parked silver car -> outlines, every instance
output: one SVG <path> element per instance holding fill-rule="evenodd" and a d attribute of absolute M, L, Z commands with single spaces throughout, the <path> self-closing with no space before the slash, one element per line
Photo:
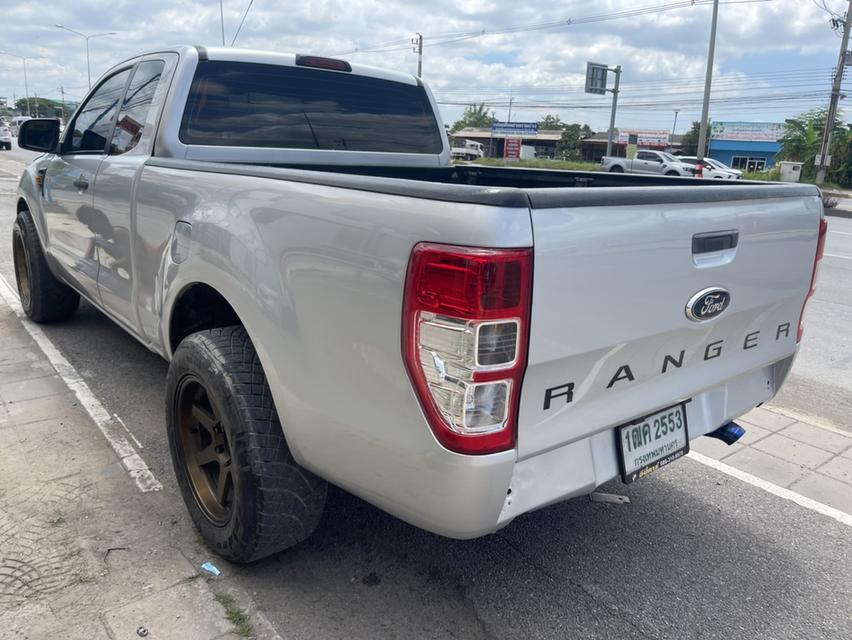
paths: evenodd
<path fill-rule="evenodd" d="M 10 127 L 4 122 L 0 122 L 0 149 L 11 150 L 12 144 L 12 135 Z"/>

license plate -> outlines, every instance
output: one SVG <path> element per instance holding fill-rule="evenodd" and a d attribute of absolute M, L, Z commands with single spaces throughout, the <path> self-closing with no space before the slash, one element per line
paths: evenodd
<path fill-rule="evenodd" d="M 649 474 L 683 456 L 689 451 L 689 439 L 687 430 L 686 403 L 681 403 L 616 428 L 616 433 L 619 444 L 621 474 L 623 483 L 630 483 Z"/>

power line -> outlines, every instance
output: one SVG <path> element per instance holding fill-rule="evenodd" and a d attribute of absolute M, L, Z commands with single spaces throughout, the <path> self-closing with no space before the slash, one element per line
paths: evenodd
<path fill-rule="evenodd" d="M 608 13 L 555 20 L 551 21 L 519 25 L 512 25 L 501 28 L 433 34 L 424 34 L 424 38 L 429 38 L 426 47 L 442 46 L 491 35 L 503 35 L 561 28 L 636 17 L 696 6 L 710 5 L 714 0 L 680 0 L 680 1 Z M 368 45 L 337 53 L 336 56 L 360 53 L 381 53 L 408 50 L 410 46 L 407 38 L 385 42 L 379 45 Z M 721 4 L 748 4 L 770 2 L 775 0 L 726 0 Z"/>

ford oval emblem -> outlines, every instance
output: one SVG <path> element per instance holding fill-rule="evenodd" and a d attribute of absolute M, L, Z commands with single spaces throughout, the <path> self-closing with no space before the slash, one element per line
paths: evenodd
<path fill-rule="evenodd" d="M 711 287 L 700 291 L 692 296 L 688 302 L 685 309 L 686 316 L 691 320 L 697 322 L 704 322 L 720 315 L 726 310 L 730 303 L 731 296 L 729 292 L 725 289 L 717 287 Z"/>

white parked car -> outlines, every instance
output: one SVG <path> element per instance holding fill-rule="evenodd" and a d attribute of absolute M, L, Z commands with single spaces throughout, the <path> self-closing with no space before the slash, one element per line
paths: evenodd
<path fill-rule="evenodd" d="M 704 164 L 703 174 L 705 178 L 730 180 L 741 179 L 743 175 L 741 171 L 729 167 L 720 161 L 706 157 L 702 159 Z M 697 157 L 691 156 L 680 156 L 679 160 L 684 163 L 692 165 L 697 165 Z"/>
<path fill-rule="evenodd" d="M 12 136 L 11 131 L 9 127 L 6 123 L 0 123 L 0 149 L 11 150 L 12 144 Z"/>

